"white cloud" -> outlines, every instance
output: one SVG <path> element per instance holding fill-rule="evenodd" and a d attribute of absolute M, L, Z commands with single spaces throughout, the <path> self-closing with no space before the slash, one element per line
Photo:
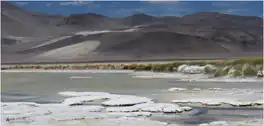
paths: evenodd
<path fill-rule="evenodd" d="M 29 4 L 26 2 L 16 2 L 16 4 L 21 6 Z"/>
<path fill-rule="evenodd" d="M 246 1 L 213 1 L 212 4 L 212 6 L 217 7 L 222 7 L 223 8 L 228 7 L 232 7 L 235 5 L 233 4 L 238 5 L 243 5 L 247 3 Z"/>
<path fill-rule="evenodd" d="M 181 1 L 173 0 L 168 0 L 164 1 L 158 0 L 148 0 L 149 3 L 158 4 L 176 4 L 180 2 Z"/>
<path fill-rule="evenodd" d="M 212 2 L 212 6 L 217 7 L 228 7 L 232 6 L 232 3 L 224 2 Z"/>
<path fill-rule="evenodd" d="M 240 14 L 247 11 L 246 9 L 228 9 L 224 11 L 223 12 L 223 13 L 230 14 Z"/>
<path fill-rule="evenodd" d="M 244 9 L 228 9 L 227 12 L 233 13 L 242 12 L 246 10 Z"/>
<path fill-rule="evenodd" d="M 244 13 L 248 13 L 246 12 L 249 11 L 247 7 L 246 6 L 247 2 L 245 1 L 221 1 L 223 2 L 218 1 L 216 2 L 212 2 L 212 6 L 216 8 L 217 11 L 218 9 L 218 12 L 226 14 L 232 14 L 239 15 Z"/>
<path fill-rule="evenodd" d="M 180 0 L 147 0 L 145 1 L 154 2 L 170 2 L 175 1 L 175 2 Z"/>
<path fill-rule="evenodd" d="M 77 0 L 73 1 L 65 2 L 60 2 L 61 7 L 62 6 L 75 5 L 81 5 L 88 4 L 88 1 L 82 1 Z"/>
<path fill-rule="evenodd" d="M 51 3 L 47 3 L 46 6 L 51 6 L 53 4 Z"/>

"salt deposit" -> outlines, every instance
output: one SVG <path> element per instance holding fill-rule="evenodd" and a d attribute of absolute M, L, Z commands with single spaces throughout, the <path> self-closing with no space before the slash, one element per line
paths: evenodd
<path fill-rule="evenodd" d="M 260 105 L 264 104 L 263 103 L 263 99 L 259 100 L 257 100 L 252 103 L 254 103 Z"/>
<path fill-rule="evenodd" d="M 166 126 L 169 124 L 161 122 L 149 120 L 147 117 L 152 116 L 153 113 L 178 113 L 192 110 L 192 108 L 187 106 L 181 106 L 176 104 L 170 103 L 154 103 L 151 99 L 144 97 L 129 95 L 122 95 L 112 94 L 104 92 L 84 92 L 66 91 L 64 92 L 60 92 L 57 94 L 64 96 L 70 97 L 71 98 L 66 98 L 62 104 L 39 104 L 31 102 L 27 102 L 9 103 L 2 102 L 1 107 L 5 110 L 0 114 L 3 114 L 4 118 L 10 120 L 9 122 L 3 122 L 8 125 L 20 125 L 22 126 L 26 124 L 29 125 L 47 125 L 45 126 L 54 125 L 76 125 L 80 126 L 91 125 L 108 125 L 121 125 L 128 126 L 126 125 Z M 263 100 L 256 99 L 252 101 L 246 101 L 235 99 L 228 97 L 209 98 L 203 97 L 195 97 L 191 98 L 184 98 L 180 100 L 173 100 L 172 102 L 178 103 L 185 102 L 193 102 L 202 103 L 208 105 L 214 105 L 229 104 L 235 106 L 247 105 L 256 104 L 262 104 Z M 224 125 L 228 124 L 236 126 L 234 122 L 216 121 L 209 123 L 199 125 L 207 125 L 211 126 L 216 125 Z M 96 100 L 101 100 L 103 99 L 102 103 L 98 105 L 86 105 L 90 102 Z M 205 91 L 217 93 L 225 91 L 227 89 L 222 89 L 217 92 L 211 90 L 212 90 L 218 90 L 218 88 L 212 88 L 209 90 L 202 90 Z M 195 92 L 195 96 L 200 93 L 203 91 L 198 91 L 200 92 Z M 241 93 L 245 94 L 247 92 L 252 90 L 247 90 Z M 76 105 L 80 103 L 80 106 L 68 106 L 71 105 Z M 176 124 L 171 124 L 168 126 L 176 126 Z M 241 90 L 239 89 L 231 89 L 234 90 Z M 184 92 L 178 92 L 181 93 L 186 93 Z M 255 95 L 253 94 L 247 94 L 250 95 Z"/>
<path fill-rule="evenodd" d="M 164 122 L 160 122 L 147 119 L 143 118 L 126 117 L 120 117 L 122 118 L 112 119 L 108 119 L 93 121 L 89 122 L 89 125 L 96 126 L 118 126 L 116 125 L 121 126 L 164 126 L 168 125 L 168 124 Z"/>
<path fill-rule="evenodd" d="M 218 91 L 223 89 L 220 88 L 208 88 L 209 90 L 213 90 Z"/>
<path fill-rule="evenodd" d="M 194 91 L 201 91 L 203 89 L 197 88 L 193 88 Z"/>
<path fill-rule="evenodd" d="M 148 112 L 109 112 L 104 114 L 108 117 L 106 118 L 112 118 L 127 117 L 139 117 L 143 116 L 144 117 L 148 117 L 152 116 L 152 113 Z"/>
<path fill-rule="evenodd" d="M 99 124 L 96 122 L 104 122 L 106 121 L 108 125 L 112 125 L 113 124 L 107 121 L 111 120 L 117 123 L 113 123 L 115 124 L 128 125 L 137 124 L 156 125 L 164 124 L 164 126 L 167 124 L 165 123 L 164 123 L 156 121 L 151 121 L 147 119 L 141 118 L 133 118 L 133 117 L 147 117 L 151 116 L 151 112 L 117 112 L 105 113 L 97 112 L 102 110 L 104 108 L 101 106 L 75 106 L 71 107 L 57 104 L 44 104 L 46 105 L 41 105 L 38 107 L 31 107 L 33 115 L 29 115 L 25 113 L 25 110 L 21 109 L 20 110 L 21 112 L 14 115 L 16 113 L 3 113 L 4 115 L 3 114 L 5 120 L 2 120 L 5 125 L 10 126 L 8 125 L 13 126 L 19 125 L 20 126 L 26 125 L 31 126 L 36 125 L 40 126 L 42 125 L 49 126 L 61 124 L 64 125 L 68 125 L 72 124 L 79 125 L 89 125 L 86 123 L 82 123 L 82 121 L 87 121 L 92 125 L 105 125 L 103 124 Z M 131 119 L 129 118 L 133 119 L 133 121 L 131 122 L 125 122 Z M 40 113 L 45 111 L 50 112 L 48 113 L 44 113 L 40 114 Z M 15 104 L 13 104 L 13 108 L 11 109 L 15 109 Z M 39 115 L 36 115 L 36 113 L 39 113 Z M 16 104 L 18 107 L 19 105 L 20 104 Z"/>
<path fill-rule="evenodd" d="M 135 112 L 139 111 L 139 108 L 134 106 L 130 106 L 126 107 L 127 106 L 123 107 L 107 107 L 105 111 L 108 112 Z"/>
<path fill-rule="evenodd" d="M 193 98 L 193 100 L 191 97 L 190 99 L 176 100 L 171 101 L 174 103 L 202 103 L 208 105 L 219 105 L 225 100 L 217 99 L 209 99 L 205 98 L 197 99 Z"/>
<path fill-rule="evenodd" d="M 216 77 L 218 78 L 203 79 L 198 79 L 195 81 L 206 82 L 262 82 L 263 80 L 255 78 L 256 77 L 235 77 L 237 78 L 231 77 Z"/>
<path fill-rule="evenodd" d="M 157 112 L 170 113 L 174 113 L 186 111 L 189 111 L 193 108 L 189 107 L 185 106 L 186 107 L 180 107 L 179 105 L 167 103 L 142 103 L 144 104 L 133 105 L 135 106 L 121 107 L 107 107 L 106 110 L 108 112 L 135 112 L 139 111 L 150 112 Z"/>
<path fill-rule="evenodd" d="M 232 83 L 239 82 L 261 82 L 264 80 L 260 79 L 259 79 L 255 77 L 225 77 L 227 76 L 223 77 L 210 78 L 208 75 L 207 78 L 205 78 L 201 76 L 194 76 L 192 79 L 191 76 L 189 78 L 185 78 L 184 76 L 180 77 L 177 77 L 181 79 L 179 81 L 197 82 L 228 82 Z M 199 75 L 198 73 L 197 75 Z"/>
<path fill-rule="evenodd" d="M 263 125 L 263 119 L 255 119 L 251 120 L 247 120 L 241 121 L 230 122 L 229 121 L 230 125 L 235 126 L 259 126 Z"/>
<path fill-rule="evenodd" d="M 210 74 L 202 74 L 204 73 L 198 74 L 189 74 L 180 72 L 168 73 L 164 73 L 146 72 L 132 72 L 131 74 L 133 78 L 151 79 L 177 79 L 177 81 L 197 82 L 262 82 L 263 80 L 259 78 L 253 77 L 230 77 L 228 76 L 214 77 Z"/>
<path fill-rule="evenodd" d="M 8 106 L 29 106 L 30 108 L 30 106 L 34 107 L 39 106 L 39 104 L 32 102 L 1 102 L 1 106 L 3 107 Z"/>
<path fill-rule="evenodd" d="M 160 73 L 146 72 L 135 72 L 131 74 L 135 76 L 132 77 L 139 78 L 149 78 L 147 79 L 158 78 L 156 79 L 161 78 L 177 78 L 177 75 L 176 75 L 172 73 Z"/>
<path fill-rule="evenodd" d="M 215 122 L 211 122 L 210 125 L 228 125 L 227 121 L 213 121 Z"/>
<path fill-rule="evenodd" d="M 201 79 L 208 79 L 209 76 L 205 74 L 186 74 L 178 72 L 172 73 L 163 73 L 147 72 L 133 72 L 132 75 L 133 78 L 141 78 L 154 79 L 152 78 L 161 79 L 168 79 L 172 78 L 173 79 L 177 79 L 185 81 L 189 81 L 190 79 L 194 80 Z"/>
<path fill-rule="evenodd" d="M 255 104 L 264 104 L 257 101 L 241 101 L 236 99 L 228 98 L 210 98 L 212 99 L 208 98 L 188 98 L 190 99 L 174 100 L 170 101 L 173 103 L 199 103 L 204 104 L 210 106 L 218 106 L 224 104 L 228 104 L 232 106 L 251 106 Z"/>
<path fill-rule="evenodd" d="M 87 70 L 89 69 L 81 70 L 49 70 L 33 69 L 23 69 L 19 70 L 13 69 L 13 70 L 11 69 L 9 70 L 1 70 L 1 72 L 12 73 L 32 73 L 30 72 L 39 73 L 131 73 L 134 71 L 130 70 Z"/>
<path fill-rule="evenodd" d="M 264 73 L 263 71 L 258 71 L 257 73 L 257 77 L 263 77 L 263 73 Z"/>
<path fill-rule="evenodd" d="M 138 111 L 155 112 L 173 113 L 177 112 L 188 111 L 192 108 L 185 107 L 181 108 L 181 107 L 175 104 L 165 103 L 155 103 L 150 99 L 145 97 L 141 97 L 128 95 L 121 95 L 109 94 L 101 92 L 88 92 L 84 93 L 78 92 L 62 92 L 59 94 L 66 95 L 64 94 L 71 95 L 91 95 L 89 96 L 85 96 L 73 97 L 65 99 L 62 104 L 69 105 L 81 105 L 90 104 L 91 101 L 98 100 L 106 100 L 101 103 L 101 104 L 105 106 L 128 106 L 126 107 L 108 107 L 104 110 L 107 112 L 134 112 Z"/>
<path fill-rule="evenodd" d="M 103 110 L 105 108 L 101 106 L 94 106 L 88 105 L 90 106 L 77 106 L 69 108 L 73 110 L 71 111 L 75 111 L 90 112 L 99 112 Z"/>
<path fill-rule="evenodd" d="M 169 88 L 171 89 L 167 89 L 172 92 L 175 91 L 186 91 L 188 89 L 184 88 Z"/>
<path fill-rule="evenodd" d="M 183 64 L 184 65 L 180 65 L 177 70 L 177 72 L 179 72 L 189 74 L 198 74 L 209 73 L 213 73 L 211 72 L 216 71 L 217 68 L 214 66 L 209 64 L 204 66 L 193 65 L 189 65 Z"/>
<path fill-rule="evenodd" d="M 195 66 L 189 66 L 185 67 L 182 71 L 183 73 L 194 74 L 198 74 L 205 73 L 204 67 L 193 65 Z"/>
<path fill-rule="evenodd" d="M 168 116 L 175 115 L 182 124 L 182 119 L 186 119 L 186 122 L 189 121 L 189 117 L 193 119 L 197 117 L 190 117 L 188 114 L 192 112 L 192 108 L 187 106 L 182 106 L 182 104 L 166 103 L 159 103 L 153 102 L 151 98 L 137 96 L 112 94 L 104 92 L 86 92 L 64 91 L 57 94 L 66 97 L 62 105 L 61 103 L 54 104 L 41 104 L 26 102 L 22 103 L 1 103 L 1 108 L 5 111 L 2 111 L 4 125 L 39 125 L 37 126 L 43 125 L 47 126 L 52 125 L 76 125 L 80 126 L 85 125 L 130 125 L 136 124 L 141 125 L 160 125 L 159 121 L 154 123 L 148 119 L 149 116 L 153 116 L 151 119 L 158 115 L 167 116 L 166 119 L 170 120 Z M 261 88 L 256 88 L 255 83 L 246 85 L 247 84 L 235 83 L 222 83 L 218 85 L 218 83 L 209 84 L 205 83 L 199 84 L 201 83 L 188 83 L 187 85 L 175 84 L 175 87 L 170 89 L 172 91 L 179 91 L 177 92 L 171 92 L 161 90 L 173 87 L 172 84 L 163 84 L 166 80 L 160 79 L 161 84 L 166 85 L 163 87 L 157 84 L 159 88 L 151 89 L 146 88 L 130 94 L 136 94 L 139 92 L 140 95 L 150 96 L 163 102 L 175 99 L 177 103 L 182 101 L 202 103 L 208 105 L 216 105 L 229 104 L 231 106 L 247 106 L 257 104 L 263 104 Z M 203 81 L 212 79 L 216 80 L 219 78 L 209 78 L 209 76 L 205 74 L 187 74 L 176 72 L 178 73 L 153 73 L 149 72 L 144 74 L 147 76 L 152 74 L 155 77 L 165 78 L 168 76 L 175 79 L 169 79 L 169 81 L 177 81 L 181 79 Z M 208 113 L 209 117 L 213 116 L 216 121 L 226 117 L 226 113 L 223 114 L 217 110 L 213 110 Z M 253 113 L 257 116 L 259 115 L 251 111 L 244 110 L 241 107 L 241 112 L 234 113 L 235 118 L 244 116 L 240 113 Z M 88 70 L 84 70 L 84 72 L 101 72 L 110 73 L 112 72 L 98 70 L 94 71 Z M 66 78 L 71 76 L 74 78 L 89 76 L 91 74 L 82 76 L 70 75 L 67 74 Z M 244 79 L 238 78 L 230 78 L 232 77 L 223 79 L 233 79 L 233 82 L 237 82 Z M 206 125 L 218 125 L 220 121 L 209 123 Z M 229 125 L 236 126 L 235 123 L 227 121 Z M 231 89 L 236 86 L 236 85 L 243 89 Z M 162 93 L 163 96 L 152 95 L 153 93 L 157 94 Z M 228 112 L 232 113 L 232 120 L 233 118 L 233 111 L 231 108 Z M 139 119 L 143 119 L 141 123 L 132 121 L 136 121 Z M 10 123 L 4 120 L 8 118 L 11 120 Z M 73 87 L 63 87 L 66 89 L 70 89 Z M 150 90 L 154 92 L 145 92 L 145 90 Z M 245 126 L 254 123 L 248 122 Z M 161 125 L 169 125 L 165 123 L 161 123 Z M 170 124 L 170 126 L 176 126 L 176 124 Z M 76 72 L 82 72 L 82 70 L 77 70 Z M 77 106 L 71 106 L 71 105 L 81 104 Z M 138 72 L 129 72 L 135 74 Z M 131 119 L 132 117 L 136 118 L 135 120 Z M 53 90 L 47 91 L 52 93 Z M 45 100 L 47 99 L 41 99 L 40 101 Z M 263 124 L 258 122 L 256 125 L 259 124 Z M 173 114 L 166 114 L 168 113 L 175 113 Z M 223 81 L 221 78 L 219 81 Z M 79 90 L 85 90 L 85 88 Z M 181 114 L 178 112 L 184 112 Z M 175 123 L 179 123 L 176 120 Z"/>
<path fill-rule="evenodd" d="M 192 108 L 188 106 L 184 106 L 180 108 L 183 109 L 185 111 L 189 111 L 193 109 L 194 108 Z"/>
<path fill-rule="evenodd" d="M 82 79 L 88 78 L 86 79 L 91 78 L 93 77 L 85 76 L 73 76 L 69 78 L 72 79 L 81 79 L 84 78 Z"/>
<path fill-rule="evenodd" d="M 80 92 L 70 91 L 66 91 L 64 92 L 60 92 L 57 94 L 64 96 L 93 96 L 91 95 L 96 96 L 94 95 L 99 96 L 97 95 L 101 96 L 110 95 L 110 93 L 102 92 Z"/>
<path fill-rule="evenodd" d="M 119 97 L 118 95 L 93 95 L 91 96 L 86 96 L 74 97 L 65 99 L 62 104 L 73 105 L 81 105 L 90 104 L 88 103 L 96 100 L 105 100 L 107 99 Z"/>
<path fill-rule="evenodd" d="M 186 66 L 187 67 L 189 66 L 185 64 L 182 64 L 184 65 L 180 65 L 177 69 L 177 72 L 182 72 Z"/>
<path fill-rule="evenodd" d="M 222 103 L 228 104 L 234 106 L 251 106 L 256 103 L 248 101 L 232 101 L 230 100 Z"/>
<path fill-rule="evenodd" d="M 175 104 L 165 103 L 149 103 L 151 104 L 145 103 L 147 104 L 141 104 L 134 106 L 140 109 L 142 111 L 153 112 L 157 112 L 172 113 L 181 112 L 184 110 L 181 107 Z"/>
<path fill-rule="evenodd" d="M 213 121 L 215 122 L 207 123 L 199 124 L 199 126 L 227 126 L 230 124 L 226 121 Z"/>
<path fill-rule="evenodd" d="M 210 124 L 206 123 L 201 123 L 203 124 L 199 124 L 199 126 L 210 126 Z"/>
<path fill-rule="evenodd" d="M 112 98 L 102 103 L 102 105 L 109 106 L 123 106 L 134 105 L 138 104 L 143 103 L 151 102 L 151 99 L 144 97 L 131 96 L 127 95 L 121 95 L 123 96 L 119 97 Z"/>

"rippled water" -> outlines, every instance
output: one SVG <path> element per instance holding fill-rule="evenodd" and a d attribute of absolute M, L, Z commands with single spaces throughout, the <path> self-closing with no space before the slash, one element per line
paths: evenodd
<path fill-rule="evenodd" d="M 246 98 L 251 101 L 254 95 L 255 100 L 262 99 L 262 80 L 258 80 L 250 78 L 249 81 L 240 82 L 241 79 L 233 79 L 221 82 L 221 78 L 216 81 L 210 81 L 210 79 L 204 79 L 204 76 L 199 75 L 195 76 L 170 75 L 156 77 L 139 77 L 142 73 L 123 72 L 119 73 L 111 72 L 113 73 L 103 72 L 80 72 L 73 72 L 2 72 L 2 83 L 1 94 L 2 102 L 34 102 L 43 104 L 44 103 L 61 103 L 66 97 L 58 95 L 58 92 L 68 91 L 91 92 L 107 92 L 117 94 L 126 94 L 138 96 L 142 96 L 154 99 L 155 102 L 164 102 L 166 103 L 176 99 L 198 97 L 210 96 L 210 94 L 216 94 L 216 92 L 205 92 L 210 88 L 220 88 L 225 91 L 231 91 L 235 89 L 245 90 Z M 195 124 L 206 123 L 219 120 L 239 121 L 249 119 L 262 118 L 262 108 L 222 108 L 220 107 L 216 108 L 207 108 L 209 112 L 201 116 L 191 117 L 185 113 L 173 114 L 153 114 L 151 119 L 169 123 L 186 124 Z M 167 90 L 173 87 L 188 89 L 184 92 L 171 92 Z M 199 93 L 190 91 L 197 88 L 201 90 Z M 221 96 L 221 90 L 219 95 Z M 247 93 L 251 91 L 252 93 Z"/>

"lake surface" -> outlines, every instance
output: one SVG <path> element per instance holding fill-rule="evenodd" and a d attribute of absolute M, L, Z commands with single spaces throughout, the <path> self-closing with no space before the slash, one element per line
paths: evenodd
<path fill-rule="evenodd" d="M 262 80 L 250 79 L 253 81 L 238 82 L 242 79 L 234 79 L 231 81 L 210 81 L 210 79 L 203 79 L 200 75 L 196 79 L 193 75 L 187 76 L 177 75 L 169 78 L 165 76 L 157 78 L 149 78 L 140 77 L 141 73 L 137 73 L 129 71 L 121 72 L 80 72 L 73 72 L 2 72 L 1 76 L 2 78 L 1 85 L 2 83 L 1 92 L 1 102 L 34 102 L 42 104 L 55 103 L 61 103 L 67 97 L 58 95 L 59 92 L 69 91 L 84 92 L 106 92 L 116 94 L 123 94 L 139 96 L 151 98 L 156 102 L 168 103 L 174 100 L 180 100 L 190 98 L 203 98 L 207 97 L 212 98 L 230 98 L 227 94 L 236 91 L 242 92 L 241 95 L 230 94 L 230 96 L 243 100 L 253 101 L 262 99 L 263 89 Z M 175 124 L 190 125 L 197 125 L 203 123 L 209 123 L 215 121 L 241 121 L 255 119 L 262 119 L 263 115 L 262 108 L 227 107 L 211 107 L 199 106 L 207 109 L 209 112 L 200 116 L 191 117 L 185 113 L 171 114 L 161 114 L 155 113 L 149 118 L 153 120 Z M 186 89 L 186 91 L 167 91 L 172 87 Z M 220 90 L 209 90 L 212 88 L 216 88 Z M 199 88 L 199 92 L 193 90 Z M 192 79 L 192 81 L 188 81 L 188 79 Z M 198 81 L 193 81 L 194 78 Z"/>

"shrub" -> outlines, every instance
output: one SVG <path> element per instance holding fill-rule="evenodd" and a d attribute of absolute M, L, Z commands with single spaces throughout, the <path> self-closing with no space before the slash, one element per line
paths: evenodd
<path fill-rule="evenodd" d="M 123 68 L 123 69 L 128 70 L 129 68 L 129 66 L 128 65 L 124 65 Z"/>
<path fill-rule="evenodd" d="M 199 61 L 197 62 L 189 62 L 188 65 L 193 65 L 204 66 L 208 64 L 206 61 Z"/>
<path fill-rule="evenodd" d="M 141 70 L 139 71 L 145 70 L 145 65 L 144 64 L 140 64 L 136 66 L 135 70 Z"/>
<path fill-rule="evenodd" d="M 172 63 L 172 66 L 175 68 L 177 68 L 181 65 L 185 63 L 183 62 L 176 62 Z"/>
<path fill-rule="evenodd" d="M 226 66 L 222 68 L 220 68 L 215 72 L 214 77 L 226 76 L 231 68 L 231 66 Z"/>
<path fill-rule="evenodd" d="M 242 68 L 243 77 L 244 76 L 256 76 L 257 74 L 257 72 L 256 67 L 255 69 L 252 65 L 248 64 L 244 64 Z"/>
<path fill-rule="evenodd" d="M 204 69 L 205 73 L 209 74 L 214 73 L 216 73 L 217 69 L 215 66 L 209 64 L 205 66 Z"/>
<path fill-rule="evenodd" d="M 241 76 L 242 75 L 242 71 L 239 69 L 234 68 L 236 67 L 232 67 L 228 72 L 228 76 L 233 77 Z"/>
<path fill-rule="evenodd" d="M 241 64 L 239 65 L 246 64 L 247 63 L 252 65 L 263 64 L 263 58 L 246 58 L 244 59 L 240 59 L 227 62 L 225 63 L 228 65 L 234 65 Z"/>
<path fill-rule="evenodd" d="M 135 70 L 137 68 L 137 64 L 130 64 L 132 65 L 128 65 L 128 69 L 131 70 Z"/>
<path fill-rule="evenodd" d="M 166 65 L 168 64 L 154 64 L 153 63 L 152 68 L 151 70 L 157 72 L 161 72 L 166 70 Z"/>
<path fill-rule="evenodd" d="M 5 67 L 1 67 L 1 70 L 7 70 L 9 68 Z"/>

